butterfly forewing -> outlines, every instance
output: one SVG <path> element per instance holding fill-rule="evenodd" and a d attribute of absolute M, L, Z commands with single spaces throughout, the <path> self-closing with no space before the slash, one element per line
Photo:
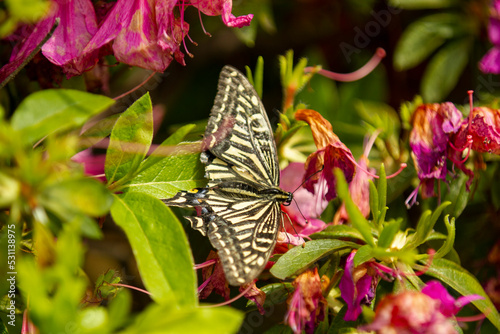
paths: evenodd
<path fill-rule="evenodd" d="M 212 154 L 232 165 L 232 169 L 242 177 L 267 187 L 279 185 L 279 172 L 276 148 L 270 125 L 263 106 L 253 87 L 239 71 L 229 66 L 225 66 L 220 74 L 218 90 L 205 133 L 205 141 Z M 207 168 L 207 178 L 213 179 L 210 174 L 212 172 L 211 168 Z"/>
<path fill-rule="evenodd" d="M 199 207 L 200 211 L 198 217 L 185 217 L 190 221 L 193 228 L 208 236 L 211 243 L 218 251 L 228 282 L 233 285 L 240 285 L 250 282 L 260 274 L 273 251 L 281 219 L 280 203 L 291 201 L 291 195 L 279 189 L 279 171 L 276 148 L 270 125 L 262 104 L 253 87 L 241 73 L 232 67 L 227 66 L 221 71 L 218 90 L 208 123 L 203 142 L 205 151 L 200 158 L 206 165 L 206 176 L 209 180 L 208 187 L 179 192 L 173 198 L 164 200 L 167 205 Z"/>

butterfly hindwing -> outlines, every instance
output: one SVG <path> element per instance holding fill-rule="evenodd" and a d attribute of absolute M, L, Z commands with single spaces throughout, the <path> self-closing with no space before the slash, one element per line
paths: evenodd
<path fill-rule="evenodd" d="M 218 251 L 226 278 L 231 285 L 241 285 L 250 282 L 262 272 L 274 248 L 281 219 L 280 203 L 291 201 L 291 194 L 283 191 L 279 187 L 279 171 L 276 147 L 267 115 L 259 98 L 253 87 L 240 72 L 229 66 L 225 66 L 220 74 L 218 92 L 210 115 L 203 142 L 204 150 L 200 159 L 205 165 L 206 176 L 209 180 L 208 187 L 178 192 L 173 198 L 164 200 L 167 205 L 186 207 L 196 207 L 198 212 L 197 217 L 185 217 L 190 221 L 193 228 L 208 236 L 211 243 Z"/>

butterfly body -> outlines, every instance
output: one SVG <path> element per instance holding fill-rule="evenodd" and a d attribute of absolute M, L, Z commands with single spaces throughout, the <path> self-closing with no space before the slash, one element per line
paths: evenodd
<path fill-rule="evenodd" d="M 269 122 L 263 106 L 253 87 L 240 72 L 229 66 L 225 66 L 220 74 L 218 91 L 207 126 L 203 142 L 203 152 L 200 159 L 205 165 L 206 176 L 209 181 L 207 187 L 178 192 L 173 198 L 164 200 L 167 205 L 199 208 L 197 217 L 185 217 L 190 221 L 193 228 L 208 236 L 211 243 L 218 251 L 227 280 L 232 285 L 241 285 L 252 281 L 262 272 L 274 248 L 281 221 L 281 213 L 280 204 L 288 205 L 292 199 L 292 194 L 279 189 L 279 169 L 276 147 Z"/>

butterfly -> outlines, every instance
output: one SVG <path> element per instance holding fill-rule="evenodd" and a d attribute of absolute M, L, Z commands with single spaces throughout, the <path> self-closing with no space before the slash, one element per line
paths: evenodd
<path fill-rule="evenodd" d="M 217 250 L 228 284 L 239 286 L 253 281 L 263 270 L 275 246 L 282 216 L 280 204 L 289 205 L 294 195 L 279 188 L 280 176 L 276 145 L 268 118 L 262 103 L 254 88 L 243 74 L 231 66 L 225 66 L 220 73 L 218 89 L 208 122 L 203 140 L 203 151 L 200 157 L 201 162 L 205 164 L 205 176 L 209 182 L 205 188 L 196 188 L 189 191 L 180 191 L 172 198 L 163 200 L 165 204 L 172 206 L 197 208 L 198 216 L 184 217 L 190 221 L 192 227 L 208 237 L 212 245 Z"/>

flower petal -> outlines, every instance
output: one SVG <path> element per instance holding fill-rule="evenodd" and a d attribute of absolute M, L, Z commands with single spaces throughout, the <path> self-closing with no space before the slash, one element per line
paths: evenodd
<path fill-rule="evenodd" d="M 235 27 L 239 28 L 250 25 L 251 21 L 254 15 L 252 14 L 236 17 L 231 13 L 232 9 L 232 0 L 190 0 L 191 4 L 202 12 L 206 15 L 212 16 L 216 16 L 221 15 L 224 24 L 229 27 Z"/>

